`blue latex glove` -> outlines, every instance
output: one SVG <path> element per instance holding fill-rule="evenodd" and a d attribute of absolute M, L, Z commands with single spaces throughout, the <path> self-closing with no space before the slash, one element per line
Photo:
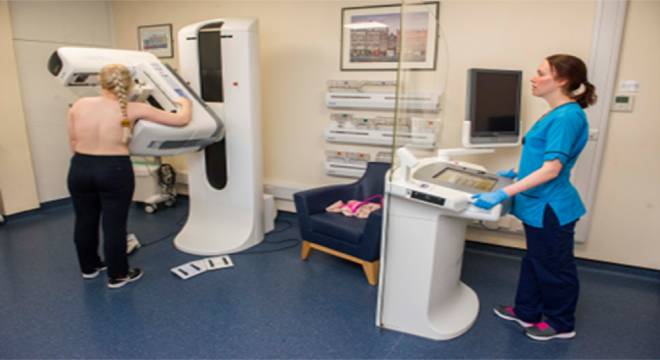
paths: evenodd
<path fill-rule="evenodd" d="M 512 179 L 516 178 L 518 174 L 517 174 L 513 168 L 512 168 L 508 170 L 502 170 L 497 172 L 497 175 L 503 177 L 507 178 Z"/>
<path fill-rule="evenodd" d="M 495 192 L 480 193 L 472 195 L 472 199 L 474 200 L 473 204 L 477 207 L 485 209 L 490 209 L 508 198 L 509 198 L 508 194 L 501 189 Z"/>

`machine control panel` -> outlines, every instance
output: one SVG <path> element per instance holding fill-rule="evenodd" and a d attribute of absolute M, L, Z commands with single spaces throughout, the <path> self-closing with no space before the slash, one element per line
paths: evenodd
<path fill-rule="evenodd" d="M 410 195 L 411 198 L 435 204 L 440 206 L 444 206 L 445 204 L 445 198 L 428 194 L 416 191 L 412 191 Z"/>
<path fill-rule="evenodd" d="M 481 169 L 427 157 L 415 165 L 410 174 L 406 176 L 404 167 L 397 169 L 397 173 L 389 185 L 387 191 L 393 195 L 403 197 L 415 202 L 422 203 L 442 209 L 444 214 L 448 216 L 478 220 L 494 221 L 507 212 L 511 204 L 509 199 L 489 210 L 478 208 L 471 204 L 471 196 L 477 193 L 495 191 L 511 183 L 512 180 L 489 173 Z"/>

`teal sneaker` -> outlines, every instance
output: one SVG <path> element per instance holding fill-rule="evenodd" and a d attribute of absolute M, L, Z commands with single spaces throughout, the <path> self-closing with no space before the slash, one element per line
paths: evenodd
<path fill-rule="evenodd" d="M 525 334 L 529 337 L 535 340 L 541 341 L 545 341 L 555 339 L 570 339 L 576 337 L 576 331 L 564 332 L 558 332 L 553 328 L 546 322 L 540 322 L 531 327 L 525 329 Z"/>
<path fill-rule="evenodd" d="M 499 305 L 492 309 L 496 315 L 501 318 L 506 320 L 513 321 L 525 329 L 533 326 L 533 323 L 526 322 L 519 318 L 515 313 L 513 307 L 504 305 Z"/>

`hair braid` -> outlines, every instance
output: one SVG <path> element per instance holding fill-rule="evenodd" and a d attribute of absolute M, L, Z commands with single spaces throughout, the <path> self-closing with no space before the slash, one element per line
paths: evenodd
<path fill-rule="evenodd" d="M 131 125 L 128 119 L 127 107 L 128 101 L 128 95 L 132 86 L 132 78 L 129 71 L 125 66 L 117 64 L 110 65 L 106 65 L 101 71 L 101 86 L 115 95 L 119 103 L 122 116 L 121 124 L 123 129 L 123 136 L 122 141 L 127 144 L 130 141 L 131 133 Z"/>

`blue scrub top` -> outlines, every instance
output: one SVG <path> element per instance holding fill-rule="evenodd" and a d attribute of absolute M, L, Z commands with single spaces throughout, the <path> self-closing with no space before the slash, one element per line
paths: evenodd
<path fill-rule="evenodd" d="M 518 194 L 514 198 L 512 213 L 524 223 L 534 227 L 542 228 L 544 212 L 546 205 L 550 205 L 562 226 L 575 221 L 585 214 L 586 210 L 577 191 L 570 182 L 571 171 L 579 155 L 588 141 L 589 128 L 585 112 L 576 102 L 570 102 L 555 108 L 538 120 L 525 136 L 518 174 L 518 178 L 522 179 L 542 167 L 545 161 L 559 159 L 563 165 L 560 173 L 555 179 Z"/>

